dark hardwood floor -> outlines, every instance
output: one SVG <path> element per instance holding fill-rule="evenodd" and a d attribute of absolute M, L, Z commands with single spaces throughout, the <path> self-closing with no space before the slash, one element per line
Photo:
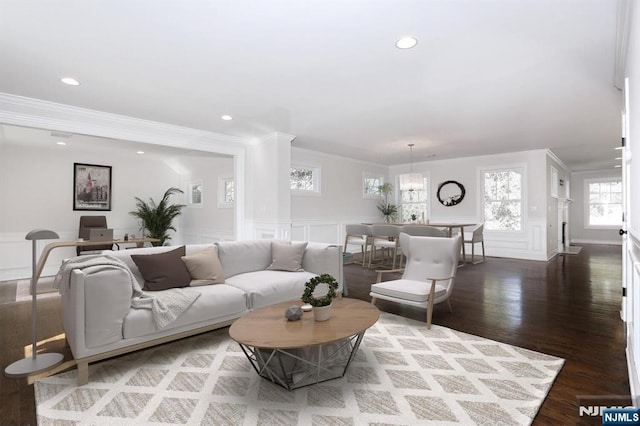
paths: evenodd
<path fill-rule="evenodd" d="M 559 256 L 548 262 L 490 258 L 485 263 L 460 267 L 452 297 L 453 313 L 449 312 L 445 305 L 436 305 L 432 322 L 457 330 L 564 358 L 566 362 L 533 423 L 563 425 L 582 423 L 600 424 L 599 420 L 578 417 L 579 396 L 603 397 L 619 395 L 616 404 L 630 405 L 625 349 L 624 325 L 620 319 L 621 289 L 621 249 L 617 246 L 584 246 L 580 255 Z M 2 368 L 25 355 L 23 350 L 31 341 L 31 304 L 27 302 L 0 305 L 0 357 Z M 1 375 L 0 380 L 0 425 L 36 425 L 33 387 L 24 379 L 8 379 Z M 38 340 L 47 339 L 63 333 L 59 298 L 38 300 Z M 345 278 L 348 284 L 349 296 L 369 301 L 369 286 L 375 279 L 375 273 L 354 264 L 345 266 Z M 424 310 L 379 301 L 378 308 L 424 321 Z M 67 360 L 71 358 L 62 338 L 46 344 L 44 350 L 63 352 Z M 602 405 L 611 405 L 608 400 Z"/>

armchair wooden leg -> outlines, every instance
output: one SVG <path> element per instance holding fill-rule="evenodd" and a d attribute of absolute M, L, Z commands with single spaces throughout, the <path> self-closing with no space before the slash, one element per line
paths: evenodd
<path fill-rule="evenodd" d="M 447 304 L 450 312 L 453 312 L 452 307 L 450 300 L 450 299 L 445 300 L 447 301 Z"/>
<path fill-rule="evenodd" d="M 376 297 L 372 297 L 371 300 L 371 304 L 374 305 L 375 305 L 375 304 L 377 300 L 377 298 Z"/>
<path fill-rule="evenodd" d="M 432 280 L 431 288 L 428 302 L 427 307 L 426 319 L 427 321 L 427 329 L 431 330 L 432 318 L 434 304 L 435 290 L 435 286 L 436 280 Z"/>

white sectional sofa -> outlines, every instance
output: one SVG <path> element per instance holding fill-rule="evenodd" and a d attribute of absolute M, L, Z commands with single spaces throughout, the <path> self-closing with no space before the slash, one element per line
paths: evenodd
<path fill-rule="evenodd" d="M 302 271 L 294 272 L 267 269 L 272 262 L 272 240 L 220 242 L 215 244 L 224 275 L 224 283 L 192 287 L 187 291 L 200 293 L 198 298 L 170 324 L 158 330 L 154 324 L 150 309 L 132 309 L 132 285 L 129 273 L 122 269 L 99 266 L 92 266 L 71 271 L 68 289 L 62 292 L 63 322 L 67 340 L 77 364 L 79 386 L 88 382 L 88 364 L 106 358 L 229 325 L 236 319 L 253 309 L 289 300 L 300 300 L 304 287 L 304 283 L 314 276 L 325 273 L 333 275 L 340 284 L 339 291 L 342 291 L 343 279 L 341 246 L 311 243 L 306 246 L 302 260 Z M 166 246 L 114 251 L 106 251 L 102 254 L 116 257 L 128 266 L 142 288 L 144 280 L 131 255 L 162 253 L 177 248 Z M 186 245 L 187 257 L 213 245 Z"/>

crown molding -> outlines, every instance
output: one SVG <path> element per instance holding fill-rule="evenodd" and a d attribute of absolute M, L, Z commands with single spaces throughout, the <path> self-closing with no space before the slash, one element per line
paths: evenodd
<path fill-rule="evenodd" d="M 0 92 L 0 124 L 5 124 L 36 128 L 139 142 L 234 155 L 243 150 L 251 141 L 246 139 L 185 127 L 130 117 L 15 95 Z"/>

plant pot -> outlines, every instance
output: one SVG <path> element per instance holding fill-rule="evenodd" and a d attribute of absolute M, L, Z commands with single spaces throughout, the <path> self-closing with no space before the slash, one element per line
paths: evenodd
<path fill-rule="evenodd" d="M 330 319 L 331 313 L 331 303 L 330 305 L 319 307 L 313 307 L 313 312 L 315 321 L 325 321 L 329 319 Z"/>

